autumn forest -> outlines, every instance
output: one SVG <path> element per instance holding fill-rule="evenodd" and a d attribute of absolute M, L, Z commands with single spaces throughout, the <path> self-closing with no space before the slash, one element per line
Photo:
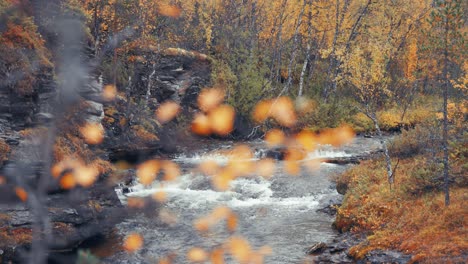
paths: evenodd
<path fill-rule="evenodd" d="M 465 263 L 468 259 L 467 221 L 468 155 L 468 85 L 468 1 L 456 0 L 45 0 L 0 0 L 0 263 L 447 263 Z"/>

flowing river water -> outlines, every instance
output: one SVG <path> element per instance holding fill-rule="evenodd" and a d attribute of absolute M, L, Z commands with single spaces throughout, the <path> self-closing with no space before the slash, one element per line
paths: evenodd
<path fill-rule="evenodd" d="M 186 257 L 187 251 L 193 247 L 199 247 L 209 250 L 221 245 L 230 235 L 243 236 L 255 250 L 266 245 L 272 249 L 270 254 L 265 257 L 265 263 L 304 263 L 307 257 L 305 253 L 307 247 L 317 242 L 329 242 L 337 235 L 331 226 L 335 217 L 316 211 L 340 199 L 331 178 L 335 174 L 343 172 L 349 165 L 339 165 L 322 162 L 314 171 L 304 170 L 297 176 L 291 176 L 284 173 L 282 161 L 278 161 L 276 173 L 269 179 L 258 177 L 239 178 L 231 182 L 230 191 L 221 192 L 213 190 L 210 186 L 210 179 L 198 173 L 194 170 L 202 161 L 213 160 L 221 164 L 227 161 L 226 157 L 211 150 L 226 150 L 233 146 L 234 142 L 218 142 L 203 146 L 198 150 L 177 155 L 173 160 L 182 168 L 183 174 L 175 181 L 167 184 L 163 187 L 157 182 L 150 186 L 146 186 L 136 183 L 129 187 L 129 192 L 125 194 L 118 188 L 119 197 L 124 204 L 129 197 L 146 197 L 161 189 L 167 193 L 167 200 L 163 206 L 163 212 L 170 212 L 171 222 L 163 221 L 156 215 L 138 213 L 118 225 L 118 232 L 124 236 L 136 232 L 143 235 L 145 243 L 143 249 L 131 254 L 121 252 L 107 260 L 113 263 L 157 263 L 158 259 L 172 254 L 175 258 L 173 263 L 188 263 Z M 303 162 L 314 159 L 348 157 L 363 155 L 379 148 L 380 144 L 376 139 L 357 137 L 352 143 L 336 148 L 324 146 L 308 154 Z M 227 206 L 238 215 L 238 226 L 233 235 L 229 233 L 222 224 L 218 224 L 209 234 L 200 234 L 193 226 L 193 221 L 208 214 L 218 206 Z M 246 143 L 256 152 L 253 163 L 264 155 L 266 148 L 261 140 Z M 226 255 L 225 263 L 237 263 Z"/>

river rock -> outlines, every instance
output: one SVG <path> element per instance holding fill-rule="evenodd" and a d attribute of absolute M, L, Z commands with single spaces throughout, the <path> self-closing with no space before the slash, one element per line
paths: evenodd
<path fill-rule="evenodd" d="M 318 242 L 307 249 L 307 254 L 312 255 L 318 254 L 323 252 L 327 247 L 327 244 L 323 242 Z"/>

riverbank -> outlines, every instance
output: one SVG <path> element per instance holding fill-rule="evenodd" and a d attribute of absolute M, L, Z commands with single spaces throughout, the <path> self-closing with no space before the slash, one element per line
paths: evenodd
<path fill-rule="evenodd" d="M 430 160 L 429 150 L 430 146 L 418 131 L 410 131 L 397 138 L 391 149 L 395 158 L 394 163 L 399 163 L 395 176 L 396 182 L 391 190 L 388 184 L 383 158 L 375 158 L 362 162 L 348 170 L 337 178 L 337 185 L 345 192 L 343 202 L 337 209 L 335 227 L 341 233 L 334 242 L 323 249 L 323 253 L 318 257 L 319 261 L 332 262 L 336 259 L 340 262 L 353 261 L 378 263 L 375 257 L 393 263 L 465 263 L 468 258 L 467 223 L 465 218 L 467 214 L 466 203 L 467 197 L 466 150 L 460 142 L 457 155 L 452 158 L 451 206 L 444 206 L 444 194 L 441 190 L 440 168 Z M 413 140 L 410 145 L 408 139 Z"/>

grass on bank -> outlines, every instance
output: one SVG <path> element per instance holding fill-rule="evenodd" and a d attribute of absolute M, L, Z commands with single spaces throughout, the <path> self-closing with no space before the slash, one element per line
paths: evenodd
<path fill-rule="evenodd" d="M 337 183 L 347 185 L 348 189 L 342 205 L 337 212 L 336 227 L 340 230 L 367 234 L 367 241 L 350 249 L 350 254 L 357 259 L 363 258 L 368 252 L 377 249 L 394 249 L 412 255 L 412 262 L 435 263 L 462 263 L 468 251 L 468 236 L 466 215 L 468 215 L 468 179 L 466 159 L 468 155 L 467 141 L 462 139 L 452 143 L 451 154 L 451 175 L 453 180 L 450 188 L 451 204 L 447 208 L 444 204 L 444 195 L 442 191 L 442 165 L 434 161 L 441 155 L 436 148 L 437 142 L 431 141 L 431 134 L 427 127 L 423 128 L 418 126 L 414 129 L 405 132 L 395 140 L 390 150 L 396 156 L 400 158 L 399 164 L 395 177 L 395 186 L 391 191 L 387 181 L 384 159 L 376 159 L 363 162 L 344 173 L 337 179 Z"/>

